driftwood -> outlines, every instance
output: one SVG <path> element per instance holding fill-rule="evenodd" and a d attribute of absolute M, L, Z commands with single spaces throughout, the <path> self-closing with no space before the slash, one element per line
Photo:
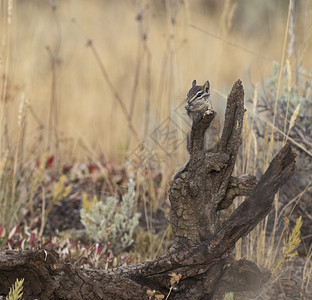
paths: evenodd
<path fill-rule="evenodd" d="M 237 241 L 251 231 L 270 211 L 274 197 L 279 188 L 293 175 L 295 167 L 295 155 L 289 144 L 285 145 L 276 156 L 259 182 L 253 176 L 245 175 L 233 178 L 232 174 L 241 140 L 244 111 L 244 91 L 241 81 L 236 81 L 228 98 L 223 132 L 217 153 L 205 153 L 202 149 L 204 134 L 215 114 L 212 109 L 208 109 L 199 120 L 194 121 L 190 136 L 190 158 L 187 167 L 170 182 L 169 197 L 171 204 L 171 213 L 170 220 L 172 227 L 174 242 L 168 253 L 155 260 L 109 270 L 89 270 L 81 269 L 59 259 L 56 252 L 47 250 L 24 251 L 26 252 L 4 251 L 0 252 L 0 295 L 7 295 L 10 287 L 17 278 L 25 278 L 24 287 L 24 299 L 160 299 L 170 293 L 169 299 L 223 299 L 225 292 L 246 291 L 260 288 L 270 277 L 270 272 L 257 267 L 255 263 L 245 260 L 235 261 L 230 255 Z M 248 196 L 246 200 L 233 212 L 227 220 L 221 223 L 218 217 L 219 211 L 228 208 L 237 196 Z"/>

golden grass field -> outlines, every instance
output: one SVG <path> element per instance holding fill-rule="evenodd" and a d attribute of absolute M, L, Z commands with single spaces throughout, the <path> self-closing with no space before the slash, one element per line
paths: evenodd
<path fill-rule="evenodd" d="M 75 155 L 85 156 L 85 148 L 80 147 L 82 142 L 95 155 L 103 154 L 107 158 L 113 158 L 122 161 L 144 140 L 157 151 L 162 150 L 149 139 L 150 133 L 168 116 L 187 132 L 188 126 L 176 113 L 175 108 L 183 102 L 193 79 L 202 84 L 206 79 L 210 80 L 213 91 L 212 97 L 216 108 L 222 117 L 226 97 L 235 79 L 243 79 L 247 98 L 253 98 L 252 84 L 259 82 L 271 73 L 272 62 L 286 60 L 289 38 L 284 43 L 288 12 L 287 1 L 134 1 L 90 1 L 70 0 L 65 1 L 2 1 L 2 13 L 5 17 L 7 6 L 12 5 L 10 24 L 5 24 L 6 18 L 2 17 L 2 35 L 7 45 L 2 44 L 2 58 L 1 73 L 6 75 L 8 87 L 7 92 L 10 96 L 7 106 L 9 113 L 9 134 L 12 139 L 17 136 L 17 110 L 22 98 L 26 98 L 39 120 L 35 120 L 32 115 L 28 116 L 27 141 L 32 144 L 38 135 L 38 124 L 43 128 L 42 149 L 55 145 L 55 134 L 47 131 L 57 132 L 57 139 L 64 141 L 61 147 L 73 150 Z M 310 69 L 311 1 L 297 1 L 296 6 L 296 47 L 301 64 Z M 127 118 L 131 119 L 137 138 L 129 131 Z M 176 150 L 179 158 L 185 151 L 184 145 Z M 294 53 L 290 58 L 295 69 Z M 90 39 L 93 46 L 86 46 Z M 105 68 L 106 75 L 101 71 L 101 67 Z"/>

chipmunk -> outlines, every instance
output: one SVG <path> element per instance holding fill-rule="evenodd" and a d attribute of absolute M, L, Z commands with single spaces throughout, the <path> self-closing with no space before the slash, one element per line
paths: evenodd
<path fill-rule="evenodd" d="M 212 105 L 210 99 L 210 85 L 209 81 L 206 81 L 203 86 L 196 86 L 196 79 L 192 83 L 192 87 L 187 94 L 186 103 L 185 108 L 189 117 L 191 118 L 193 122 L 198 118 L 202 117 L 203 113 L 209 108 L 212 109 Z M 212 152 L 216 151 L 220 140 L 219 134 L 220 132 L 220 122 L 219 118 L 216 113 L 209 126 L 205 132 L 203 150 Z M 173 179 L 176 179 L 183 172 L 188 168 L 188 162 L 179 170 L 174 175 Z M 190 153 L 190 135 L 188 132 L 187 139 L 187 149 Z"/>
<path fill-rule="evenodd" d="M 196 80 L 193 80 L 192 87 L 187 94 L 186 104 L 185 108 L 189 117 L 191 118 L 193 122 L 197 118 L 202 116 L 203 112 L 205 112 L 208 108 L 212 109 L 212 106 L 210 98 L 210 85 L 209 81 L 206 81 L 203 86 L 196 86 Z M 204 139 L 204 143 L 203 147 L 204 151 L 211 151 L 213 152 L 217 150 L 217 147 L 220 140 L 219 136 L 220 130 L 220 121 L 218 115 L 216 114 L 205 133 Z M 188 152 L 189 150 L 189 134 L 188 136 Z"/>

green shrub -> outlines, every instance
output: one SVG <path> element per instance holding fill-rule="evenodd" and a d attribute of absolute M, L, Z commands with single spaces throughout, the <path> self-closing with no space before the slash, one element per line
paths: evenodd
<path fill-rule="evenodd" d="M 104 242 L 109 244 L 114 253 L 117 254 L 121 252 L 128 247 L 132 245 L 134 241 L 133 238 L 134 231 L 138 225 L 139 221 L 139 213 L 136 213 L 134 184 L 131 180 L 128 185 L 128 192 L 122 196 L 122 200 L 120 204 L 118 204 L 118 200 L 114 197 L 108 197 L 105 202 L 99 201 L 94 201 L 90 210 L 82 208 L 80 212 L 82 224 L 85 226 L 88 237 L 97 242 Z"/>

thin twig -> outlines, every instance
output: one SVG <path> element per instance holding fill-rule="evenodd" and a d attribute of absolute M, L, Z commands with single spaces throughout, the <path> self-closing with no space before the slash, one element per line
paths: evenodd
<path fill-rule="evenodd" d="M 101 70 L 103 76 L 112 92 L 113 92 L 114 96 L 120 105 L 123 112 L 126 118 L 129 127 L 136 139 L 139 141 L 139 136 L 137 132 L 132 124 L 130 115 L 122 99 L 117 90 L 112 83 L 110 79 L 103 63 L 97 50 L 94 45 L 92 40 L 88 40 L 87 45 L 91 50 Z"/>

